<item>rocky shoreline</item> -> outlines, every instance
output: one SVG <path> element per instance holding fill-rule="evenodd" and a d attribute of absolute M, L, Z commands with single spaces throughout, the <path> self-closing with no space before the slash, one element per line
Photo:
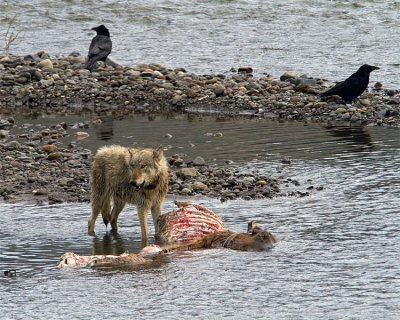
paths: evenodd
<path fill-rule="evenodd" d="M 118 115 L 131 114 L 137 112 L 166 112 L 170 111 L 187 112 L 221 112 L 232 115 L 243 114 L 265 118 L 277 117 L 283 119 L 305 121 L 343 121 L 355 124 L 379 126 L 383 125 L 400 126 L 400 90 L 385 89 L 382 83 L 374 83 L 372 92 L 366 92 L 353 104 L 344 104 L 334 96 L 322 101 L 318 94 L 334 84 L 329 81 L 286 73 L 277 80 L 268 75 L 254 77 L 252 67 L 241 67 L 223 74 L 195 75 L 182 68 L 170 69 L 160 65 L 140 65 L 132 67 L 110 66 L 99 66 L 93 73 L 83 68 L 85 57 L 75 52 L 66 57 L 52 59 L 45 51 L 33 55 L 23 56 L 0 56 L 0 104 L 2 113 L 59 113 L 76 114 L 84 111 L 99 114 L 106 112 Z"/>
<path fill-rule="evenodd" d="M 90 170 L 93 154 L 91 150 L 71 144 L 64 145 L 63 137 L 68 136 L 70 127 L 65 123 L 60 123 L 51 127 L 35 131 L 27 128 L 26 132 L 16 135 L 11 135 L 0 144 L 1 159 L 0 164 L 0 174 L 2 182 L 0 189 L 0 199 L 7 202 L 26 201 L 32 201 L 39 203 L 86 202 L 90 200 L 89 180 Z M 241 199 L 249 200 L 271 198 L 279 196 L 290 196 L 301 197 L 306 196 L 315 191 L 322 190 L 322 186 L 313 186 L 310 182 L 302 187 L 298 181 L 283 177 L 275 178 L 259 175 L 253 172 L 244 173 L 236 167 L 226 166 L 207 165 L 202 157 L 187 160 L 177 153 L 167 157 L 170 167 L 169 194 L 177 198 L 184 198 L 194 196 L 203 196 L 218 198 L 222 201 Z M 12 132 L 14 121 L 11 117 L 6 120 L 1 120 L 0 127 L 8 129 Z M 290 165 L 290 161 L 283 159 L 284 165 Z"/>
<path fill-rule="evenodd" d="M 44 52 L 23 57 L 12 56 L 0 57 L 0 175 L 2 183 L 0 187 L 0 198 L 7 202 L 28 201 L 55 203 L 89 201 L 89 180 L 92 151 L 63 142 L 62 138 L 68 135 L 69 128 L 66 123 L 60 123 L 49 128 L 37 130 L 28 129 L 22 134 L 12 134 L 15 120 L 12 116 L 17 113 L 26 115 L 45 114 L 77 114 L 89 112 L 96 115 L 109 114 L 120 116 L 152 112 L 208 112 L 230 116 L 243 115 L 262 118 L 274 118 L 303 121 L 344 121 L 352 124 L 380 126 L 400 126 L 400 94 L 398 90 L 383 89 L 379 82 L 372 92 L 366 92 L 353 104 L 343 104 L 335 97 L 322 101 L 317 94 L 333 84 L 327 81 L 286 73 L 277 81 L 267 75 L 257 78 L 253 76 L 251 67 L 242 67 L 227 74 L 203 75 L 192 74 L 181 68 L 172 70 L 159 65 L 141 65 L 130 68 L 117 66 L 99 66 L 93 73 L 81 68 L 85 58 L 77 53 L 64 58 L 51 58 Z M 175 197 L 203 196 L 219 198 L 223 201 L 238 199 L 262 199 L 280 196 L 305 196 L 324 188 L 311 183 L 304 185 L 289 178 L 272 178 L 252 172 L 244 173 L 236 167 L 209 165 L 202 158 L 186 159 L 176 154 L 167 156 L 170 166 L 170 179 L 169 194 Z"/>

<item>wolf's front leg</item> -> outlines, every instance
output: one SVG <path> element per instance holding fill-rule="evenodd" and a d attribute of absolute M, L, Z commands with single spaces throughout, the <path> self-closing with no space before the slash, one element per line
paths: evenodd
<path fill-rule="evenodd" d="M 161 214 L 161 205 L 159 204 L 155 204 L 151 209 L 152 217 L 155 230 L 155 235 L 157 236 L 159 231 L 158 228 L 157 222 L 158 218 Z"/>
<path fill-rule="evenodd" d="M 147 217 L 149 209 L 145 207 L 137 207 L 140 224 L 141 230 L 142 247 L 143 247 L 147 246 L 148 242 L 148 230 Z"/>

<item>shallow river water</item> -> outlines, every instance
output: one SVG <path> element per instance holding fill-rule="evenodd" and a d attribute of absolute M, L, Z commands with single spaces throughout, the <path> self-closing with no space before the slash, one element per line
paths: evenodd
<path fill-rule="evenodd" d="M 313 185 L 323 185 L 324 189 L 304 198 L 284 197 L 260 201 L 230 201 L 223 203 L 216 199 L 201 198 L 197 200 L 221 215 L 228 229 L 244 231 L 248 221 L 254 220 L 277 235 L 280 243 L 269 252 L 253 253 L 219 249 L 169 254 L 146 267 L 108 270 L 86 269 L 58 270 L 56 266 L 59 257 L 68 250 L 81 254 L 119 253 L 139 250 L 140 238 L 138 222 L 134 208 L 126 208 L 120 217 L 119 235 L 107 233 L 99 218 L 96 225 L 96 237 L 87 236 L 86 228 L 90 210 L 89 204 L 32 205 L 23 203 L 0 205 L 3 226 L 0 235 L 0 258 L 2 270 L 17 269 L 17 277 L 9 278 L 0 275 L 0 318 L 9 319 L 291 319 L 400 319 L 400 230 L 399 207 L 400 189 L 399 152 L 399 129 L 343 127 L 330 128 L 322 125 L 272 121 L 240 120 L 222 122 L 216 121 L 188 121 L 183 118 L 157 118 L 150 121 L 141 117 L 114 122 L 113 136 L 106 142 L 89 129 L 92 141 L 84 140 L 76 143 L 90 145 L 94 148 L 105 143 L 130 143 L 144 141 L 151 145 L 170 132 L 171 153 L 178 149 L 190 155 L 209 155 L 208 161 L 230 159 L 244 171 L 253 170 L 295 178 L 302 184 L 311 178 Z M 170 196 L 164 204 L 163 211 L 173 209 L 173 200 Z M 206 135 L 217 131 L 223 133 L 222 138 Z M 289 158 L 292 164 L 281 164 L 282 157 Z M 38 119 L 25 121 L 43 123 L 50 120 Z M 77 119 L 67 118 L 69 124 Z M 185 132 L 184 139 L 177 132 Z"/>
<path fill-rule="evenodd" d="M 286 71 L 337 81 L 343 80 L 364 63 L 378 65 L 382 69 L 371 74 L 371 82 L 380 81 L 387 87 L 400 88 L 398 49 L 397 42 L 400 36 L 399 13 L 400 1 L 374 0 L 355 1 L 351 0 L 279 0 L 273 1 L 245 0 L 143 0 L 133 1 L 95 0 L 72 0 L 64 1 L 42 0 L 0 0 L 0 35 L 6 30 L 10 17 L 16 16 L 17 20 L 13 26 L 15 31 L 21 31 L 19 38 L 11 46 L 11 52 L 18 54 L 31 54 L 43 50 L 53 55 L 67 55 L 74 50 L 86 55 L 91 40 L 95 33 L 89 29 L 100 24 L 105 24 L 110 30 L 113 46 L 112 58 L 128 66 L 143 63 L 159 63 L 171 68 L 184 67 L 189 71 L 202 74 L 212 72 L 221 73 L 245 65 L 252 65 L 256 74 L 267 73 L 277 78 Z M 1 37 L 0 52 L 3 46 Z"/>

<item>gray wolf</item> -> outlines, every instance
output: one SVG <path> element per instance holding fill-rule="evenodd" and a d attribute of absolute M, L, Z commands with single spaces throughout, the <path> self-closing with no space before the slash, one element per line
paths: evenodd
<path fill-rule="evenodd" d="M 91 195 L 92 213 L 88 223 L 88 233 L 93 235 L 95 222 L 100 212 L 107 227 L 109 222 L 113 230 L 118 230 L 117 220 L 126 203 L 128 203 L 136 205 L 140 222 L 142 245 L 145 246 L 148 241 L 147 214 L 151 210 L 156 235 L 158 231 L 156 222 L 161 213 L 161 206 L 168 192 L 168 164 L 163 154 L 162 145 L 156 149 L 149 148 L 143 149 L 129 148 L 116 145 L 101 147 L 95 155 L 92 163 L 91 178 L 90 182 L 91 188 Z M 113 205 L 111 210 L 111 201 Z"/>

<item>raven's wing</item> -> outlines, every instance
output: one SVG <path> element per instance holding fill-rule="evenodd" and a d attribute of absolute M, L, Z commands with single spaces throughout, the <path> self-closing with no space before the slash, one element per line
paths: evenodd
<path fill-rule="evenodd" d="M 321 94 L 322 97 L 334 95 L 338 95 L 340 96 L 343 92 L 355 87 L 359 86 L 359 79 L 355 77 L 351 76 L 349 78 L 344 81 L 337 83 L 335 86 Z"/>
<path fill-rule="evenodd" d="M 111 39 L 107 36 L 102 35 L 98 35 L 93 38 L 89 48 L 88 58 L 86 64 L 85 63 L 85 68 L 91 70 L 96 62 L 98 61 L 105 60 L 106 58 L 110 53 L 112 49 L 112 44 Z"/>
<path fill-rule="evenodd" d="M 111 52 L 112 48 L 112 43 L 110 38 L 106 36 L 102 35 L 97 35 L 99 36 L 94 37 L 89 48 L 89 52 L 88 55 L 89 59 L 94 56 L 99 56 L 99 60 L 100 59 L 106 56 Z"/>

